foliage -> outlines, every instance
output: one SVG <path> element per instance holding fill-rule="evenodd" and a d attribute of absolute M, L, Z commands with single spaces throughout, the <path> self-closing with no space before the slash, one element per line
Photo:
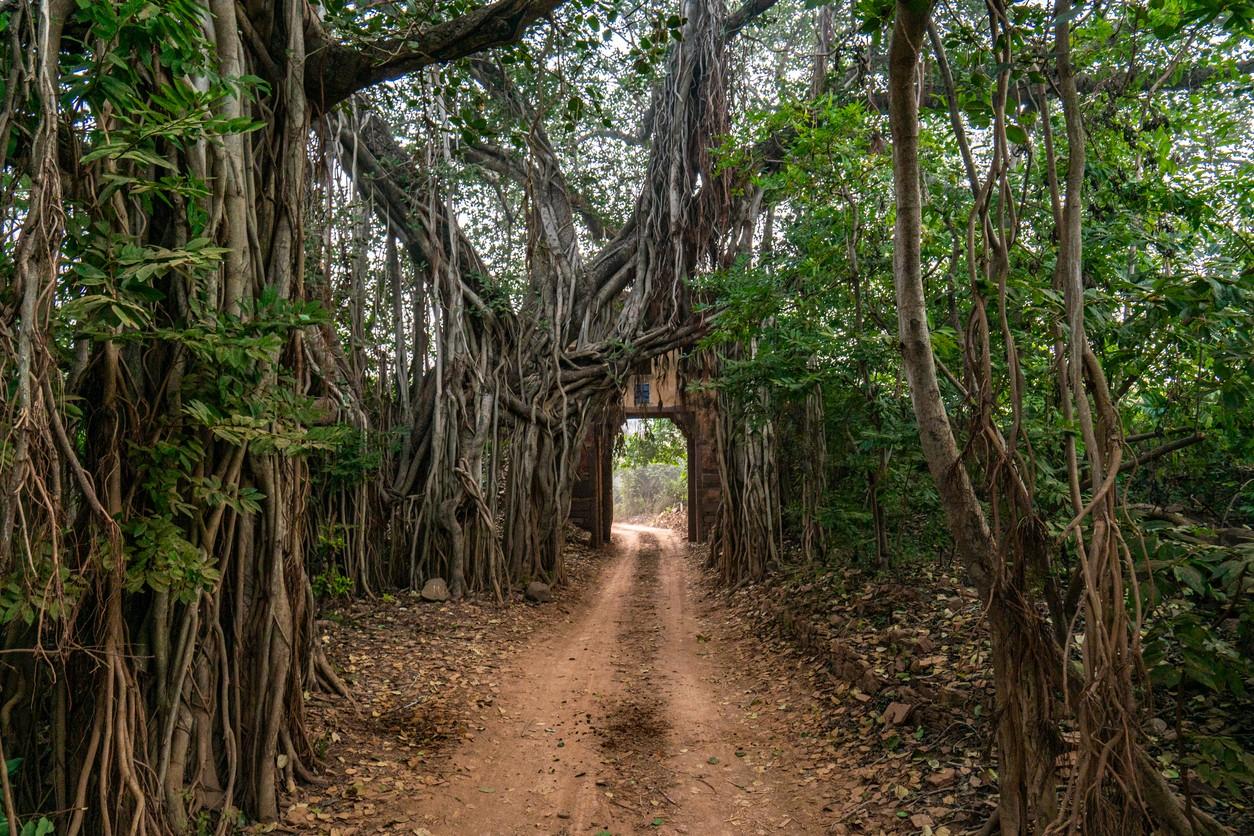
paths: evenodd
<path fill-rule="evenodd" d="M 313 576 L 312 580 L 313 592 L 318 599 L 331 598 L 342 598 L 350 594 L 355 589 L 351 578 L 341 573 L 338 567 L 332 566 Z"/>
<path fill-rule="evenodd" d="M 616 519 L 625 520 L 640 517 L 651 517 L 676 508 L 683 508 L 687 500 L 687 472 L 684 466 L 659 463 L 653 463 L 631 467 L 616 469 L 613 476 L 614 512 Z"/>
<path fill-rule="evenodd" d="M 53 836 L 55 829 L 53 823 L 44 816 L 37 819 L 27 820 L 18 831 L 18 836 Z M 10 825 L 8 820 L 0 821 L 0 836 L 10 836 Z"/>
<path fill-rule="evenodd" d="M 1244 70 L 1233 73 L 1233 61 L 1248 59 L 1248 4 L 1155 3 L 1146 8 L 1099 9 L 1077 4 L 1072 13 L 1077 66 L 1086 81 L 1131 73 L 1124 84 L 1082 89 L 1088 151 L 1084 182 L 1084 325 L 1114 392 L 1127 443 L 1120 487 L 1140 587 L 1126 605 L 1138 617 L 1157 708 L 1170 718 L 1178 699 L 1194 733 L 1169 760 L 1234 799 L 1254 778 L 1242 740 L 1249 738 L 1252 614 L 1249 542 L 1216 533 L 1253 524 L 1254 344 L 1248 106 L 1232 103 L 1250 87 Z M 770 206 L 758 246 L 701 285 L 718 320 L 705 345 L 722 356 L 716 387 L 785 438 L 803 440 L 813 428 L 807 397 L 821 392 L 825 490 L 817 512 L 806 505 L 802 475 L 814 445 L 788 444 L 779 453 L 787 536 L 800 543 L 814 515 L 844 561 L 889 552 L 895 562 L 947 551 L 947 539 L 931 480 L 926 478 L 898 349 L 890 233 L 894 223 L 886 119 L 838 75 L 819 99 L 791 100 L 754 114 L 720 149 L 720 159 Z M 1053 280 L 1057 240 L 1045 167 L 1045 129 L 1060 160 L 1066 152 L 1063 117 L 1052 95 L 1047 118 L 1038 100 L 1019 100 L 1005 129 L 1012 194 L 993 198 L 993 206 L 1016 230 L 1002 299 L 986 263 L 970 262 L 968 225 L 976 214 L 952 120 L 970 141 L 976 179 L 985 179 L 992 140 L 994 79 L 1005 69 L 1020 92 L 1047 85 L 1053 21 L 1045 6 L 1008 4 L 1015 65 L 1000 65 L 985 36 L 988 22 L 958 9 L 937 13 L 938 35 L 954 79 L 954 116 L 939 77 L 924 100 L 921 147 L 924 188 L 922 251 L 929 325 L 946 405 L 963 434 L 958 441 L 974 464 L 979 410 L 987 409 L 1002 433 L 1022 432 L 1036 509 L 1049 532 L 1054 583 L 1065 582 L 1078 557 L 1061 533 L 1074 514 L 1063 453 L 1080 427 L 1061 418 L 1056 384 L 1056 331 L 1065 300 Z M 973 295 L 989 298 L 994 341 L 1015 345 L 1019 379 L 999 349 L 987 354 L 993 389 L 974 401 L 963 368 L 974 350 Z M 892 22 L 893 3 L 859 3 L 858 13 L 871 42 Z M 1190 526 L 1152 521 L 1161 508 L 1196 518 Z M 1207 40 L 1177 89 L 1186 49 Z M 1020 413 L 1012 396 L 1015 382 L 1022 391 Z"/>
<path fill-rule="evenodd" d="M 750 129 L 749 147 L 759 147 L 767 136 L 786 135 L 791 139 L 783 163 L 753 181 L 777 207 L 774 221 L 780 231 L 771 251 L 704 280 L 703 287 L 719 304 L 718 325 L 705 344 L 715 351 L 751 339 L 754 351 L 748 356 L 724 357 L 716 387 L 728 393 L 769 391 L 770 399 L 745 402 L 752 415 L 765 403 L 773 404 L 774 414 L 756 417 L 778 421 L 785 437 L 804 438 L 801 413 L 808 392 L 822 392 L 829 483 L 818 518 L 845 557 L 874 562 L 877 524 L 892 530 L 892 548 L 899 557 L 919 558 L 945 537 L 936 518 L 935 494 L 928 481 L 915 478 L 922 465 L 910 406 L 890 326 L 893 301 L 885 215 L 890 201 L 888 159 L 879 150 L 881 126 L 864 105 L 827 97 L 815 102 L 786 102 L 775 111 L 760 115 Z M 789 530 L 800 531 L 803 512 L 795 478 L 783 484 Z M 785 473 L 800 473 L 806 445 L 788 445 L 780 452 Z M 722 150 L 724 165 L 743 167 L 754 163 L 741 145 L 729 144 Z M 873 514 L 872 500 L 883 507 Z"/>
<path fill-rule="evenodd" d="M 667 419 L 633 419 L 627 431 L 618 436 L 614 455 L 616 468 L 636 468 L 652 464 L 683 465 L 687 456 L 687 441 L 677 425 Z M 637 429 L 633 431 L 631 424 L 638 421 Z"/>
<path fill-rule="evenodd" d="M 89 813 L 85 829 L 115 830 L 133 812 L 137 832 L 182 829 L 216 777 L 249 806 L 312 770 L 301 728 L 305 691 L 337 687 L 314 642 L 308 592 L 329 599 L 409 583 L 436 569 L 473 592 L 525 575 L 560 580 L 561 511 L 570 503 L 563 446 L 622 378 L 646 311 L 674 326 L 699 296 L 712 316 L 704 343 L 716 402 L 766 448 L 787 537 L 800 543 L 822 531 L 830 560 L 890 568 L 946 554 L 949 544 L 932 481 L 925 477 L 893 320 L 893 187 L 878 44 L 894 5 L 876 0 L 826 10 L 842 17 L 831 49 L 811 50 L 811 3 L 777 6 L 763 29 L 730 49 L 712 25 L 701 44 L 683 34 L 705 5 L 568 0 L 538 28 L 507 20 L 514 44 L 462 61 L 420 53 L 429 31 L 470 26 L 496 4 L 237 4 L 235 29 L 196 0 L 70 3 L 55 55 L 42 54 L 52 4 L 22 1 L 0 16 L 0 239 L 0 524 L 0 624 L 8 629 L 0 686 L 14 689 L 22 773 L 60 777 L 18 787 L 23 835 L 43 836 L 51 822 L 27 817 L 73 786 L 118 803 Z M 1084 178 L 1084 325 L 1116 396 L 1130 467 L 1118 477 L 1130 543 L 1152 706 L 1193 733 L 1159 760 L 1237 798 L 1253 772 L 1248 752 L 1254 571 L 1247 527 L 1254 522 L 1254 235 L 1247 40 L 1254 14 L 1248 0 L 1154 0 L 1141 4 L 1077 4 L 1062 16 L 1073 25 L 1089 153 Z M 1012 64 L 1002 65 L 979 5 L 946 6 L 936 29 L 953 73 L 954 111 L 940 83 L 929 83 L 923 118 L 927 302 L 945 402 L 974 450 L 980 413 L 1001 433 L 1014 429 L 1050 553 L 1031 584 L 1065 583 L 1079 558 L 1065 531 L 1075 513 L 1065 451 L 1088 455 L 1076 421 L 1063 419 L 1055 380 L 1061 311 L 1047 164 L 1068 151 L 1051 75 L 1053 12 L 1042 4 L 1007 4 Z M 952 124 L 966 132 L 981 179 L 997 129 L 994 78 L 1012 82 L 1005 193 L 991 199 L 1017 229 L 1002 294 L 965 242 L 976 211 Z M 670 422 L 648 422 L 615 448 L 618 514 L 654 513 L 686 502 L 687 440 Z M 345 68 L 411 53 L 416 68 L 345 103 L 315 102 L 314 71 L 328 53 Z M 991 392 L 969 391 L 974 299 L 999 299 L 998 336 L 1015 345 L 1019 367 L 990 352 Z M 375 192 L 354 168 L 366 127 L 391 140 Z M 43 271 L 18 245 L 55 226 Z M 83 758 L 66 751 L 93 729 L 105 730 Z M 59 710 L 70 740 L 46 749 Z M 63 684 L 74 689 L 72 710 L 55 704 Z M 500 519 L 522 508 L 547 519 Z M 719 266 L 683 288 L 678 278 Z"/>
<path fill-rule="evenodd" d="M 644 516 L 651 517 L 668 510 L 686 505 L 687 499 L 687 441 L 678 426 L 668 419 L 632 419 L 627 426 L 627 430 L 619 435 L 615 446 L 613 484 L 614 515 L 618 520 Z"/>

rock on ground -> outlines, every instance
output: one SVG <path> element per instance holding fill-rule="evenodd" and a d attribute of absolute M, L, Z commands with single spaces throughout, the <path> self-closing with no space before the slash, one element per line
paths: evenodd
<path fill-rule="evenodd" d="M 525 592 L 525 596 L 527 600 L 535 603 L 541 603 L 548 602 L 551 598 L 551 593 L 549 585 L 538 581 L 533 581 L 527 585 Z"/>
<path fill-rule="evenodd" d="M 424 601 L 433 602 L 443 602 L 448 600 L 449 596 L 449 592 L 445 581 L 440 578 L 431 578 L 424 586 L 421 591 L 420 596 Z"/>

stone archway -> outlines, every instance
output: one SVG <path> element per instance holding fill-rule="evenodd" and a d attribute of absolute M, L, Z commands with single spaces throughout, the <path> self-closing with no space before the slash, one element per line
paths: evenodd
<path fill-rule="evenodd" d="M 706 542 L 714 524 L 721 493 L 714 439 L 713 411 L 682 385 L 677 355 L 672 354 L 656 358 L 630 377 L 621 402 L 614 405 L 590 428 L 582 450 L 577 477 L 572 494 L 570 520 L 589 533 L 592 546 L 598 547 L 609 540 L 613 519 L 613 450 L 624 420 L 628 418 L 669 418 L 677 425 L 687 440 L 688 476 L 688 539 L 692 542 Z"/>

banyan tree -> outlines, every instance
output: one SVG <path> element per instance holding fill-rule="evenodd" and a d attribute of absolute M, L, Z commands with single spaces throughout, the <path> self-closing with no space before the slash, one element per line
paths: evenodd
<path fill-rule="evenodd" d="M 1242 3 L 1182 4 L 1151 30 L 1197 27 L 1163 67 L 1076 65 L 1077 4 L 859 3 L 788 15 L 776 0 L 621 5 L 611 0 L 498 0 L 489 4 L 262 0 L 0 0 L 0 779 L 0 813 L 11 823 L 47 820 L 60 834 L 181 833 L 277 819 L 285 793 L 318 776 L 319 757 L 304 720 L 309 693 L 352 699 L 317 637 L 318 596 L 327 589 L 367 596 L 444 579 L 451 597 L 502 600 L 528 581 L 562 582 L 565 529 L 584 445 L 617 419 L 629 376 L 652 363 L 671 364 L 711 420 L 720 501 L 707 562 L 729 588 L 760 580 L 796 554 L 810 567 L 834 551 L 833 478 L 851 483 L 873 531 L 876 567 L 891 565 L 884 497 L 894 474 L 893 424 L 909 426 L 916 471 L 929 473 L 935 515 L 983 603 L 990 634 L 1000 798 L 986 832 L 1220 832 L 1218 823 L 1178 798 L 1137 731 L 1146 695 L 1140 581 L 1131 519 L 1121 495 L 1137 465 L 1203 440 L 1199 431 L 1129 461 L 1120 398 L 1139 383 L 1112 384 L 1090 253 L 1093 180 L 1087 124 L 1140 107 L 1141 133 L 1154 131 L 1150 96 L 1206 83 L 1212 71 L 1186 68 L 1189 49 L 1249 21 Z M 867 428 L 830 413 L 834 380 L 847 389 Z M 1128 276 L 1151 248 L 1137 239 L 1119 257 Z M 832 468 L 827 444 L 849 442 L 851 465 Z M 749 48 L 751 26 L 792 47 Z M 1100 115 L 1081 104 L 1102 95 Z"/>
<path fill-rule="evenodd" d="M 576 231 L 593 216 L 566 178 L 532 98 L 503 70 L 501 47 L 520 42 L 547 16 L 563 20 L 559 2 L 506 0 L 459 13 L 281 3 L 73 3 L 54 0 L 6 4 L 4 145 L 3 406 L 5 491 L 0 502 L 0 568 L 5 574 L 4 755 L 24 758 L 44 779 L 5 793 L 8 811 L 54 811 L 59 833 L 180 831 L 208 811 L 224 832 L 236 816 L 275 818 L 281 792 L 317 769 L 301 707 L 309 689 L 345 690 L 314 641 L 310 564 L 333 532 L 353 532 L 351 575 L 362 591 L 447 576 L 453 594 L 497 594 L 525 578 L 558 579 L 572 465 L 592 414 L 605 407 L 634 363 L 692 343 L 703 327 L 684 282 L 698 266 L 718 264 L 731 201 L 726 175 L 713 170 L 710 149 L 727 127 L 726 42 L 770 4 L 755 4 L 727 16 L 720 4 L 689 3 L 661 67 L 641 132 L 650 150 L 634 213 L 618 230 Z M 461 228 L 452 194 L 436 174 L 455 159 L 490 171 L 525 194 L 526 278 L 507 299 Z M 527 137 L 509 150 L 456 137 L 439 81 L 451 65 Z M 403 147 L 360 91 L 402 77 L 424 89 L 422 138 Z M 391 357 L 367 356 L 360 327 L 371 314 L 363 289 L 376 275 L 396 333 Z M 327 315 L 341 278 L 358 288 L 350 333 L 341 334 Z M 360 245 L 344 266 L 326 246 L 330 228 L 348 211 Z M 382 229 L 384 270 L 367 276 L 367 247 Z M 373 470 L 341 479 L 350 452 Z"/>

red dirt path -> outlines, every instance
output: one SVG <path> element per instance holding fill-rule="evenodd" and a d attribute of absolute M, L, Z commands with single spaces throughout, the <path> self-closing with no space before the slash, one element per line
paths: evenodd
<path fill-rule="evenodd" d="M 667 834 L 824 833 L 832 820 L 824 808 L 840 775 L 810 776 L 804 734 L 818 711 L 801 676 L 790 681 L 751 632 L 725 630 L 723 609 L 698 589 L 688 546 L 671 530 L 616 525 L 613 552 L 573 604 L 495 610 L 511 614 L 486 631 L 481 611 L 458 620 L 462 606 L 401 608 L 417 615 L 412 630 L 431 629 L 431 613 L 455 620 L 448 626 L 436 618 L 436 634 L 454 632 L 481 649 L 488 661 L 423 689 L 421 664 L 440 660 L 439 643 L 421 648 L 427 659 L 407 658 L 383 647 L 362 647 L 361 642 L 388 642 L 387 631 L 354 632 L 349 674 L 360 673 L 361 683 L 375 683 L 367 704 L 329 709 L 322 719 L 333 762 L 325 791 L 303 791 L 285 819 L 294 832 L 349 834 L 387 832 L 445 834 Z M 396 703 L 407 695 L 401 686 L 412 665 L 414 705 Z M 476 700 L 472 706 L 450 704 L 439 695 Z"/>

